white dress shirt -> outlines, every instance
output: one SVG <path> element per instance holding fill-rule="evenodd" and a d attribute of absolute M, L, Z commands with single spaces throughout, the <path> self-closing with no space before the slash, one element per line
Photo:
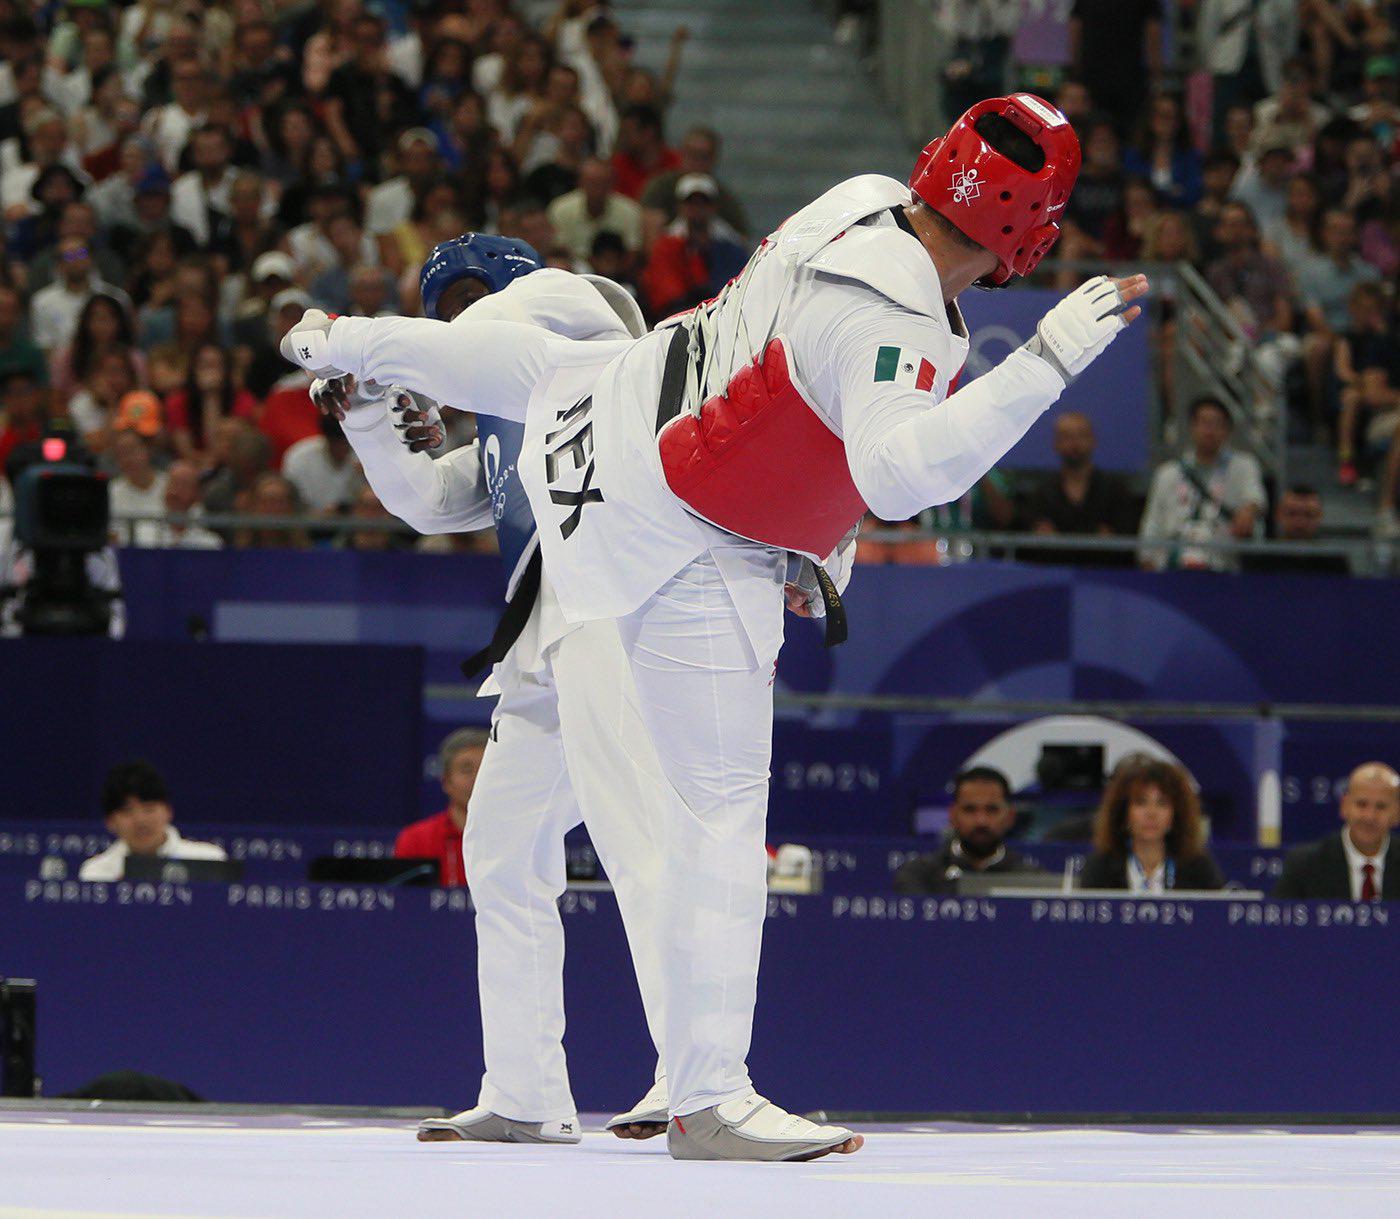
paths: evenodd
<path fill-rule="evenodd" d="M 1373 865 L 1373 881 L 1377 899 L 1381 897 L 1386 855 L 1389 843 L 1388 835 L 1383 839 L 1375 855 L 1369 856 L 1362 853 L 1352 842 L 1349 828 L 1344 828 L 1341 835 L 1342 843 L 1347 862 L 1352 900 L 1360 902 L 1364 883 L 1364 865 L 1368 863 Z"/>
<path fill-rule="evenodd" d="M 122 879 L 130 849 L 125 842 L 119 839 L 103 852 L 84 861 L 79 870 L 79 880 L 111 882 Z M 224 861 L 228 858 L 224 849 L 214 844 L 184 839 L 173 825 L 167 831 L 166 839 L 156 853 L 158 857 L 183 860 Z"/>

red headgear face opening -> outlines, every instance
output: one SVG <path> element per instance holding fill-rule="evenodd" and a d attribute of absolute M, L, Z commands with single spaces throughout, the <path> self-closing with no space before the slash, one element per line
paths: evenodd
<path fill-rule="evenodd" d="M 995 254 L 999 266 L 988 278 L 994 284 L 1004 284 L 1012 275 L 1027 276 L 1059 237 L 1059 224 L 1079 171 L 1081 157 L 1078 139 L 1068 121 L 1053 105 L 1026 92 L 982 101 L 967 111 L 943 137 L 927 145 L 916 162 L 909 184 L 914 194 L 971 239 Z M 1026 168 L 992 145 L 977 124 L 992 114 L 1026 136 L 1043 161 L 1038 168 Z"/>

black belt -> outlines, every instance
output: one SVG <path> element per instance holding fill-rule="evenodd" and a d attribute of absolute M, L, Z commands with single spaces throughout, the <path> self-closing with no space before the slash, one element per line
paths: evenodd
<path fill-rule="evenodd" d="M 667 347 L 657 408 L 656 429 L 657 434 L 679 414 L 683 406 L 687 373 L 690 366 L 688 334 L 684 326 L 677 326 Z M 831 648 L 845 642 L 848 636 L 848 623 L 843 604 L 834 583 L 822 566 L 814 563 L 817 582 L 826 610 L 824 633 L 824 646 Z M 703 361 L 703 336 L 699 336 L 702 342 L 700 357 Z"/>
<path fill-rule="evenodd" d="M 539 593 L 542 565 L 541 550 L 537 542 L 536 549 L 527 563 L 487 646 L 461 663 L 461 671 L 465 677 L 472 678 L 488 666 L 500 662 L 519 638 L 532 611 Z"/>

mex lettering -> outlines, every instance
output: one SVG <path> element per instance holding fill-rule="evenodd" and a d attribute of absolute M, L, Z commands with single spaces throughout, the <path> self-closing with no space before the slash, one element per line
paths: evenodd
<path fill-rule="evenodd" d="M 556 415 L 556 428 L 545 436 L 547 481 L 552 503 L 570 508 L 569 514 L 560 526 L 562 537 L 567 540 L 577 528 L 586 505 L 604 501 L 602 491 L 592 486 L 595 475 L 591 414 L 592 400 L 590 395 L 568 409 L 561 409 Z M 576 490 L 555 489 L 555 485 L 564 467 L 573 471 L 582 470 L 582 477 Z"/>

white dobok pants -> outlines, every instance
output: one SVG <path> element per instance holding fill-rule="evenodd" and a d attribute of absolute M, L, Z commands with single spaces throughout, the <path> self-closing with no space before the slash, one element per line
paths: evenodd
<path fill-rule="evenodd" d="M 554 402 L 544 390 L 564 367 L 597 365 L 611 350 L 648 352 L 645 378 L 610 391 L 595 406 L 601 487 L 569 546 L 593 556 L 591 568 L 552 565 L 550 545 L 560 512 L 548 499 L 531 502 L 542 525 L 545 585 L 554 580 L 566 605 L 582 603 L 590 580 L 625 572 L 650 595 L 621 616 L 586 613 L 584 626 L 561 640 L 551 658 L 561 732 L 572 784 L 589 830 L 617 828 L 606 844 L 594 837 L 613 883 L 654 875 L 654 907 L 618 891 L 641 981 L 655 960 L 662 985 L 663 1033 L 660 1037 L 672 1113 L 682 1116 L 749 1092 L 747 1066 L 766 898 L 765 828 L 772 729 L 772 681 L 782 635 L 784 554 L 696 524 L 647 468 L 655 449 L 645 421 L 655 416 L 662 348 L 656 336 L 629 344 L 572 343 L 539 328 L 498 322 L 447 327 L 415 318 L 348 324 L 330 353 L 336 367 L 386 383 L 402 384 L 459 407 L 528 423 L 524 459 L 531 459 L 531 436 L 567 422 L 569 408 L 592 389 L 573 380 Z M 658 765 L 671 798 L 655 800 L 635 825 L 619 825 L 618 785 L 625 777 L 610 761 L 631 757 L 632 782 L 648 785 L 648 768 Z M 592 631 L 613 630 L 625 655 L 625 673 L 608 688 L 588 642 Z M 540 879 L 537 922 L 556 917 L 544 907 L 562 884 L 562 873 Z M 588 546 L 582 535 L 607 521 L 622 522 L 602 544 Z M 650 749 L 640 755 L 629 725 L 633 713 Z M 661 511 L 652 515 L 636 506 L 650 493 Z M 610 470 L 600 471 L 604 447 L 612 454 Z M 634 431 L 605 433 L 621 420 Z M 521 952 L 526 937 L 518 932 L 511 948 Z"/>
<path fill-rule="evenodd" d="M 547 651 L 541 663 L 524 662 L 517 647 L 494 669 L 501 690 L 482 764 L 470 801 L 463 845 L 465 871 L 476 912 L 479 993 L 486 1069 L 478 1104 L 501 1116 L 524 1121 L 566 1121 L 575 1114 L 562 1043 L 565 1021 L 563 994 L 564 935 L 557 902 L 567 885 L 563 836 L 580 821 L 580 803 L 592 809 L 583 819 L 613 886 L 624 921 L 651 1034 L 659 1052 L 664 1042 L 664 985 L 657 937 L 645 931 L 657 921 L 658 852 L 652 815 L 657 804 L 672 799 L 641 729 L 617 631 L 611 622 L 595 622 L 572 631 Z M 609 795 L 585 803 L 574 798 L 580 778 L 588 790 Z M 571 675 L 566 697 L 555 673 L 562 663 Z M 577 726 L 566 741 L 560 737 L 564 713 Z"/>

